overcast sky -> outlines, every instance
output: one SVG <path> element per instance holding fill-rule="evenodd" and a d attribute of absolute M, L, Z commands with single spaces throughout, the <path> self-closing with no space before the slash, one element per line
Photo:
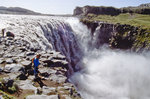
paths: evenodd
<path fill-rule="evenodd" d="M 131 6 L 135 6 L 139 5 L 143 3 L 150 3 L 150 0 L 0 0 L 0 6 L 13 7 L 21 7 L 25 8 L 38 12 L 48 14 L 72 14 L 75 7 L 78 6 L 92 5 L 93 6 L 113 6 L 118 8 L 123 7 Z"/>

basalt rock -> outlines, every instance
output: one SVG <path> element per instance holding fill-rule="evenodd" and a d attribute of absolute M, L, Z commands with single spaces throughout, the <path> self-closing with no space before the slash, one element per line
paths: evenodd
<path fill-rule="evenodd" d="M 96 46 L 94 47 L 98 48 L 105 44 L 110 45 L 108 46 L 112 48 L 123 49 L 130 49 L 137 52 L 143 50 L 150 50 L 150 43 L 149 45 L 150 39 L 150 34 L 149 30 L 143 29 L 139 28 L 141 27 L 136 27 L 129 25 L 123 24 L 125 25 L 117 24 L 113 24 L 101 22 L 97 22 L 81 21 L 86 25 L 87 25 L 90 30 L 91 28 L 91 37 L 92 39 L 91 46 Z"/>

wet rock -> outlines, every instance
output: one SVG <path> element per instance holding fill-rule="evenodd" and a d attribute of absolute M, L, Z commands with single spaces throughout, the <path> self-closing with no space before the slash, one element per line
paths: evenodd
<path fill-rule="evenodd" d="M 49 95 L 51 96 L 45 95 L 30 95 L 25 98 L 27 99 L 59 99 L 58 96 L 59 95 Z"/>

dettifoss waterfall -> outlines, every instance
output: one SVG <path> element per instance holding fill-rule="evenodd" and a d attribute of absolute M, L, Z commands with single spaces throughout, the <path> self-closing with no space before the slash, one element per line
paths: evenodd
<path fill-rule="evenodd" d="M 79 22 L 78 18 L 68 17 L 70 18 L 62 17 L 30 16 L 13 16 L 1 15 L 0 17 L 3 21 L 1 23 L 0 27 L 3 28 L 3 25 L 7 26 L 7 30 L 11 31 L 15 34 L 18 39 L 23 39 L 29 42 L 29 45 L 46 51 L 51 50 L 55 50 L 60 52 L 67 57 L 67 61 L 69 62 L 70 77 L 69 80 L 74 84 L 81 95 L 85 99 L 150 99 L 150 53 L 146 52 L 147 53 L 141 53 L 139 54 L 126 51 L 108 49 L 107 45 L 96 48 L 94 43 L 96 39 L 92 39 L 91 33 L 86 26 Z"/>

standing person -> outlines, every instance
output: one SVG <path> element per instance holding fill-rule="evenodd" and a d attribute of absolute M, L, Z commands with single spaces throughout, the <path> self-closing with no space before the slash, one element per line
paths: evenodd
<path fill-rule="evenodd" d="M 5 29 L 2 29 L 2 37 L 4 37 Z"/>
<path fill-rule="evenodd" d="M 37 54 L 35 58 L 32 59 L 32 63 L 34 63 L 34 73 L 36 79 L 38 76 L 38 66 L 41 64 L 39 62 L 40 54 Z"/>

